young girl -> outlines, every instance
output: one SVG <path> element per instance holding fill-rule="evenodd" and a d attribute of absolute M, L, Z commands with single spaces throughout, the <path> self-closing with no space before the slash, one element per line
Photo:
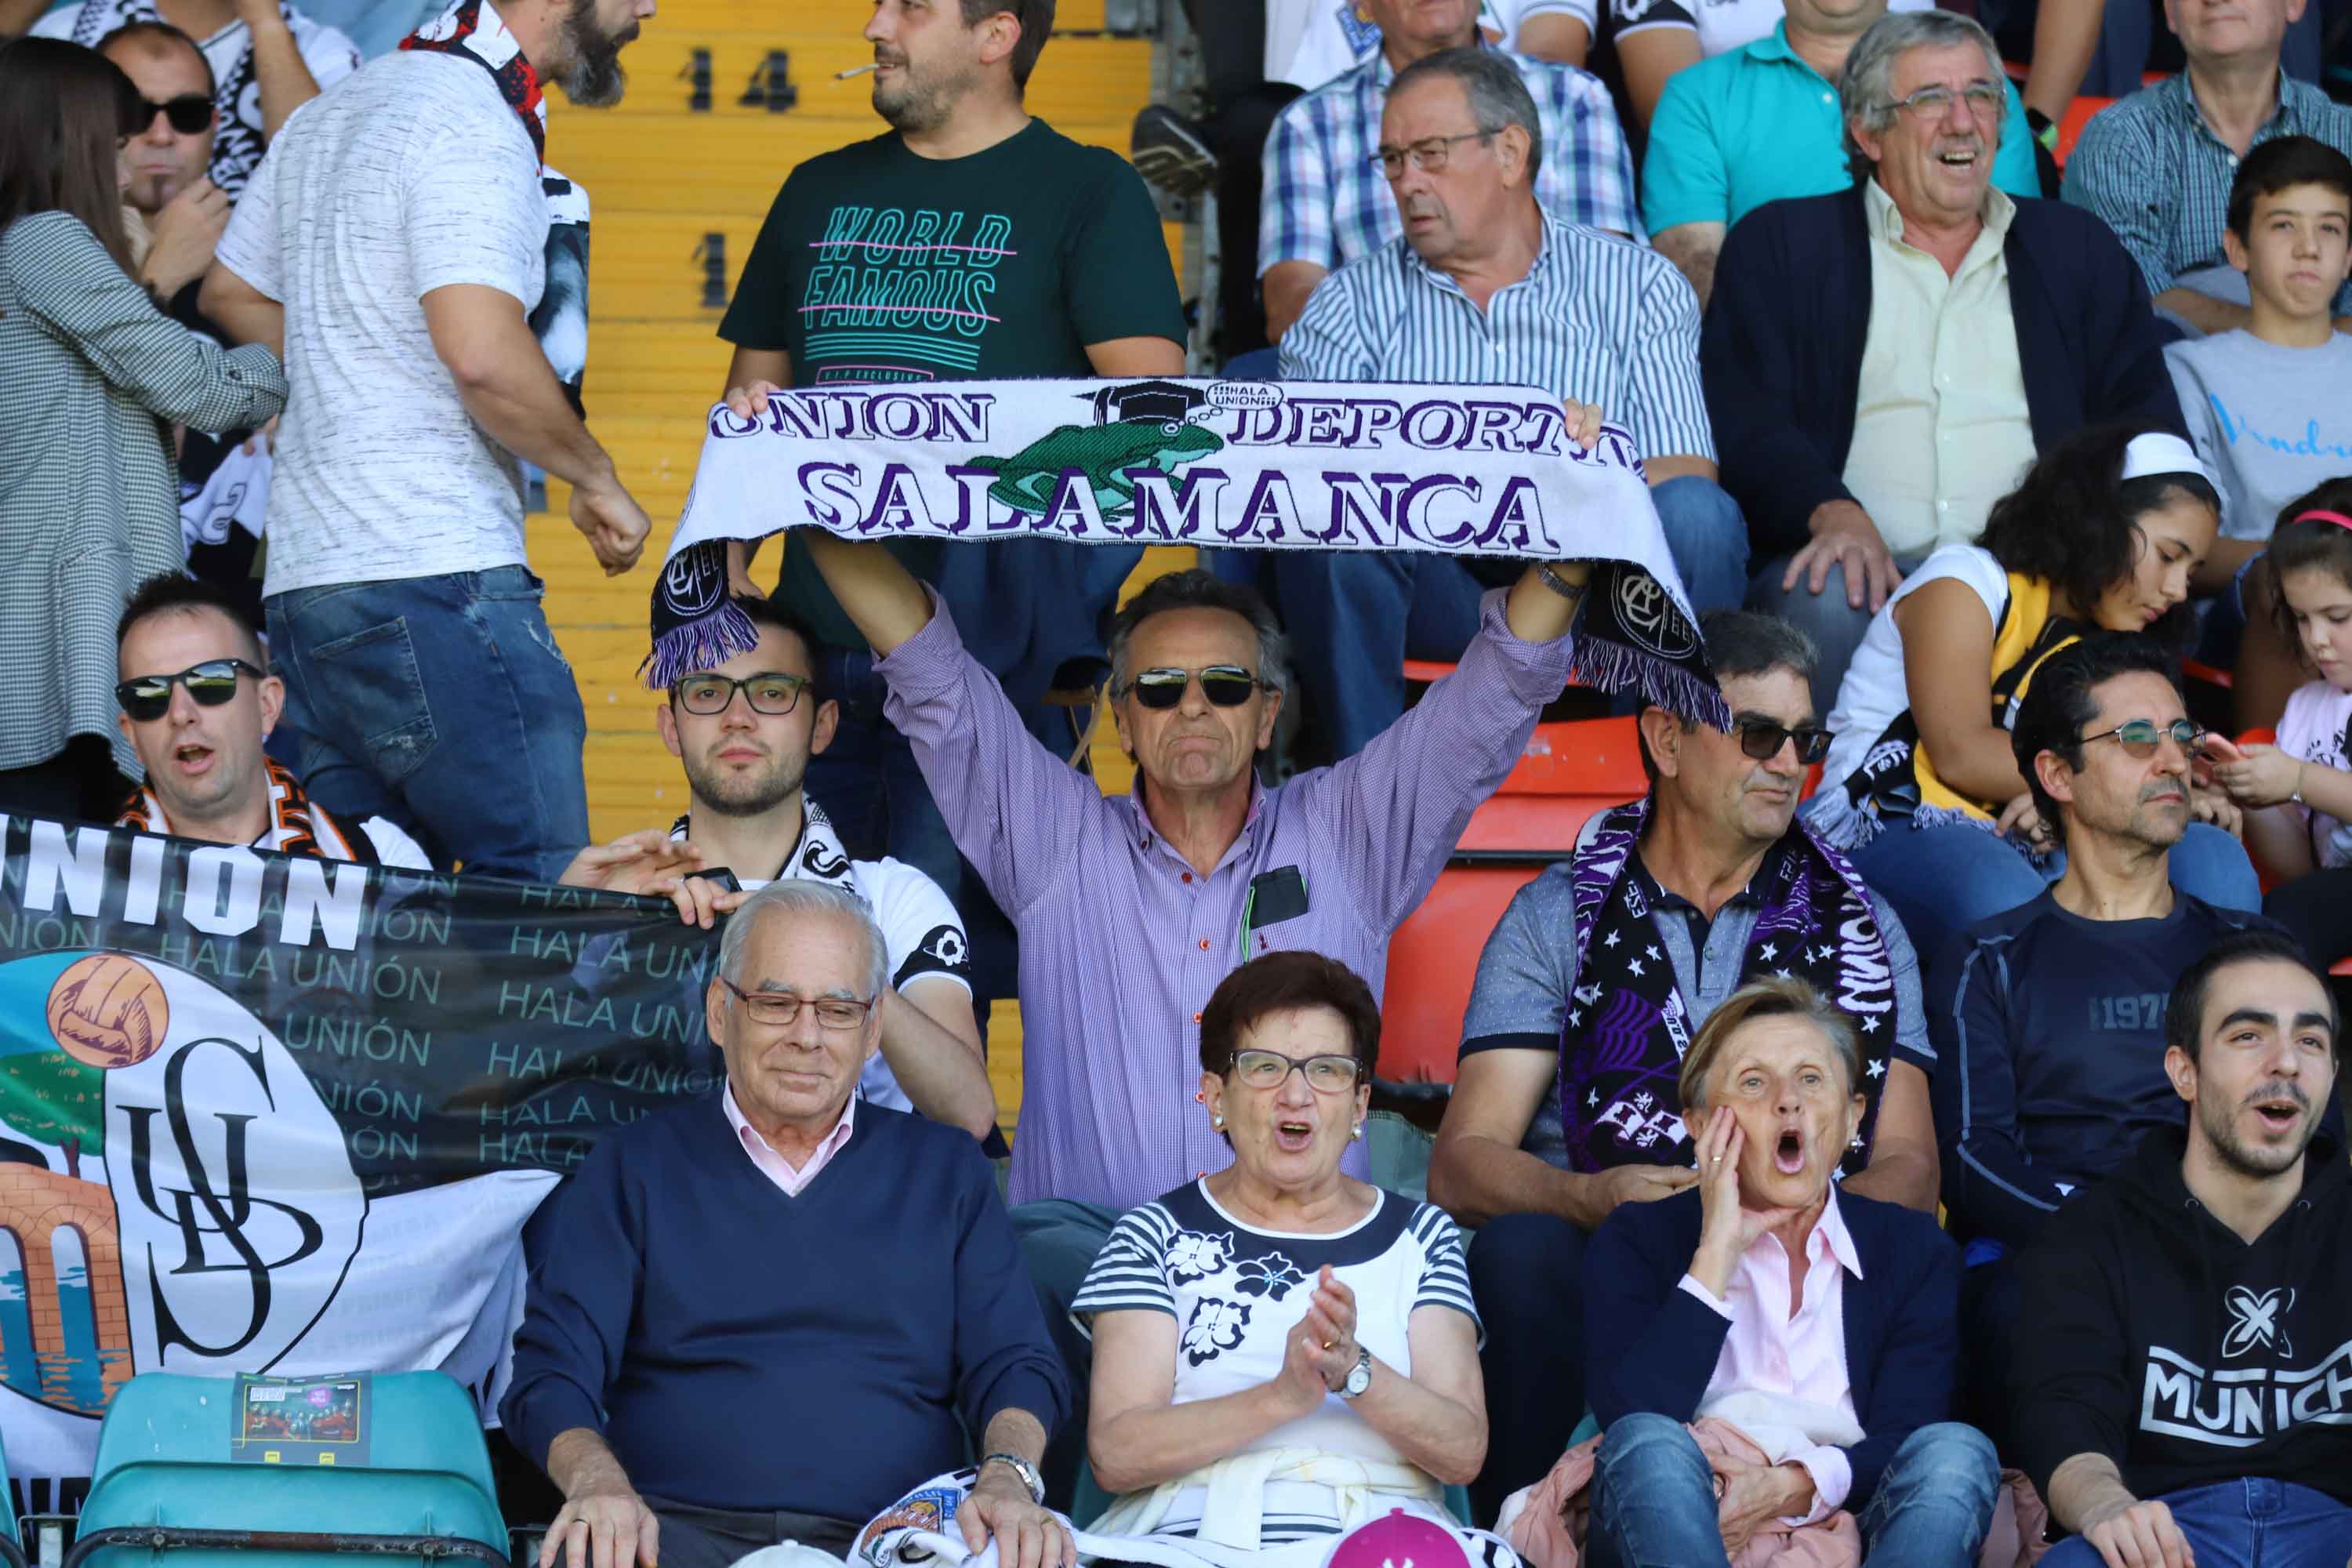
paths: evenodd
<path fill-rule="evenodd" d="M 2035 668 L 2050 654 L 2090 631 L 2149 632 L 2177 643 L 2185 628 L 2189 577 L 2215 538 L 2220 503 L 2210 477 L 2184 439 L 2169 434 L 2111 426 L 2084 431 L 2052 447 L 1993 509 L 1979 543 L 1945 544 L 1924 561 L 1874 620 L 1843 679 L 1830 726 L 1836 736 L 1807 817 L 1893 905 L 1919 952 L 1937 954 L 1952 934 L 2038 896 L 2065 864 L 2015 762 L 2009 725 Z M 2253 909 L 2260 892 L 2245 852 L 2226 832 L 2200 820 L 2170 852 L 2174 884 L 2217 907 Z"/>
<path fill-rule="evenodd" d="M 2277 725 L 2276 744 L 2239 744 L 2209 737 L 2216 780 L 2247 813 L 2246 840 L 2260 863 L 2281 881 L 2265 900 L 2264 911 L 2298 937 L 2314 961 L 2326 965 L 2352 954 L 2352 478 L 2329 481 L 2284 509 L 2265 556 L 2278 592 L 2280 629 L 2317 678 L 2294 691 Z"/>

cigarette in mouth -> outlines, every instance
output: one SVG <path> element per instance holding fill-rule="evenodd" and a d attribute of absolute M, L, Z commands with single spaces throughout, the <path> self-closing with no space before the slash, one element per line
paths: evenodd
<path fill-rule="evenodd" d="M 871 72 L 877 68 L 875 64 L 870 63 L 843 70 L 835 73 L 834 78 L 836 81 L 845 79 Z"/>

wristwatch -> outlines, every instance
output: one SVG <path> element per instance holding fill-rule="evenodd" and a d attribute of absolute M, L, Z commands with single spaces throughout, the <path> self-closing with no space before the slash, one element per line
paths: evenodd
<path fill-rule="evenodd" d="M 1339 1387 L 1335 1391 L 1342 1399 L 1354 1400 L 1369 1389 L 1371 1374 L 1372 1355 L 1369 1349 L 1360 1345 L 1358 1361 Z"/>
<path fill-rule="evenodd" d="M 1573 601 L 1581 600 L 1585 591 L 1582 585 L 1572 584 L 1556 573 L 1549 563 L 1538 563 L 1539 578 L 1546 586 L 1562 597 Z"/>
<path fill-rule="evenodd" d="M 1020 1456 L 1005 1452 L 995 1452 L 985 1456 L 976 1468 L 975 1473 L 992 1464 L 1002 1464 L 1012 1469 L 1030 1492 L 1033 1501 L 1042 1505 L 1045 1493 L 1045 1484 L 1036 1468 Z"/>

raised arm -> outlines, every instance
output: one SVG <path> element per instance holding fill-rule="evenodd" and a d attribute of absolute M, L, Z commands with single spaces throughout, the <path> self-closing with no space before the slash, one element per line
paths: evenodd
<path fill-rule="evenodd" d="M 295 110 L 320 93 L 323 85 L 313 77 L 278 0 L 235 0 L 236 14 L 247 26 L 263 121 L 264 142 L 273 140 Z"/>
<path fill-rule="evenodd" d="M 887 657 L 929 624 L 933 613 L 930 598 L 923 584 L 877 542 L 841 540 L 819 528 L 804 529 L 803 538 L 825 584 L 877 657 Z"/>

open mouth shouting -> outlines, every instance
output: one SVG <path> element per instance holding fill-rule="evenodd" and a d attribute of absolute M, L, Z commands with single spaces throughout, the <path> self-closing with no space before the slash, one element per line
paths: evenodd
<path fill-rule="evenodd" d="M 1782 1174 L 1794 1175 L 1803 1172 L 1806 1161 L 1806 1141 L 1801 1128 L 1791 1125 L 1783 1128 L 1775 1141 L 1772 1151 L 1773 1168 Z"/>
<path fill-rule="evenodd" d="M 1283 1117 L 1276 1120 L 1274 1125 L 1274 1135 L 1276 1148 L 1286 1152 L 1297 1153 L 1307 1152 L 1314 1142 L 1316 1128 L 1312 1121 L 1295 1117 Z"/>
<path fill-rule="evenodd" d="M 2265 1132 L 2279 1136 L 2290 1134 L 2299 1126 L 2308 1110 L 2308 1100 L 2297 1087 L 2285 1085 L 2265 1090 L 2247 1102 L 2247 1108 L 2254 1113 L 2258 1124 Z"/>
<path fill-rule="evenodd" d="M 199 777 L 210 771 L 216 756 L 214 749 L 200 742 L 186 742 L 173 747 L 171 756 L 176 769 L 184 777 Z"/>

